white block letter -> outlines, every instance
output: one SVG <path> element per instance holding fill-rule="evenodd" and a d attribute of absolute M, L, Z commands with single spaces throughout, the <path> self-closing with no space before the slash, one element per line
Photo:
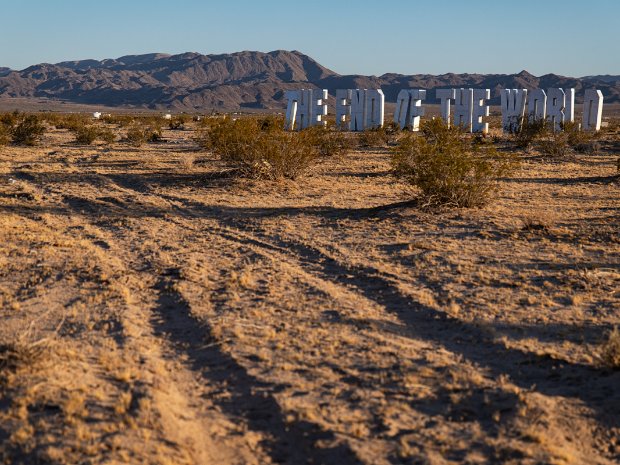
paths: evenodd
<path fill-rule="evenodd" d="M 566 103 L 566 96 L 563 90 L 558 88 L 550 88 L 547 92 L 547 118 L 552 125 L 553 131 L 560 131 L 565 118 L 564 112 Z"/>
<path fill-rule="evenodd" d="M 321 90 L 315 89 L 311 91 L 312 96 L 311 105 L 310 125 L 313 126 L 317 125 L 322 126 L 326 126 L 327 122 L 325 117 L 328 113 L 327 98 L 328 100 L 328 91 L 325 89 Z"/>
<path fill-rule="evenodd" d="M 603 104 L 603 95 L 600 90 L 592 89 L 587 89 L 584 96 L 583 119 L 582 128 L 587 131 L 590 130 L 599 131 L 601 127 Z"/>
<path fill-rule="evenodd" d="M 394 121 L 402 129 L 409 128 L 413 131 L 419 131 L 420 117 L 424 115 L 424 109 L 422 106 L 422 102 L 426 97 L 426 90 L 416 90 L 406 89 L 400 91 L 397 98 L 397 102 L 394 117 Z"/>
<path fill-rule="evenodd" d="M 564 90 L 566 97 L 566 101 L 564 113 L 565 117 L 565 122 L 571 122 L 571 123 L 575 121 L 574 113 L 575 105 L 575 89 L 574 88 L 570 89 L 566 89 Z"/>
<path fill-rule="evenodd" d="M 287 105 L 286 116 L 286 130 L 294 130 L 297 116 L 298 104 L 301 100 L 301 91 L 296 90 L 294 91 L 286 91 L 285 95 L 288 101 Z"/>
<path fill-rule="evenodd" d="M 441 116 L 444 121 L 446 125 L 450 126 L 451 110 L 451 100 L 455 99 L 456 89 L 436 89 L 436 98 L 440 100 Z"/>
<path fill-rule="evenodd" d="M 472 132 L 479 132 L 488 133 L 488 123 L 483 122 L 483 117 L 489 117 L 489 108 L 488 101 L 490 98 L 490 89 L 474 89 L 473 92 L 472 126 Z"/>
<path fill-rule="evenodd" d="M 544 120 L 546 116 L 547 94 L 541 89 L 535 89 L 530 92 L 528 103 L 528 115 L 531 123 L 535 120 Z"/>
<path fill-rule="evenodd" d="M 351 131 L 363 131 L 365 127 L 365 97 L 366 91 L 361 89 L 353 89 L 351 95 Z"/>
<path fill-rule="evenodd" d="M 339 129 L 346 130 L 351 130 L 351 123 L 352 125 L 351 116 L 351 99 L 352 91 L 349 89 L 337 89 L 336 92 L 336 124 Z"/>
<path fill-rule="evenodd" d="M 377 128 L 383 127 L 384 121 L 384 108 L 385 98 L 381 89 L 369 89 L 365 91 L 365 110 L 366 116 L 364 129 Z"/>
<path fill-rule="evenodd" d="M 455 96 L 455 104 L 453 121 L 455 126 L 462 126 L 465 131 L 472 132 L 472 121 L 473 99 L 473 89 L 461 89 L 456 89 Z"/>
<path fill-rule="evenodd" d="M 505 133 L 513 133 L 519 131 L 525 114 L 525 108 L 528 89 L 502 89 L 501 94 L 502 125 Z"/>

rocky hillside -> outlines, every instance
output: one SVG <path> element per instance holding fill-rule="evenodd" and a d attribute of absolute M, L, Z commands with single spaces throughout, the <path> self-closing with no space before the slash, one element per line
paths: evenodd
<path fill-rule="evenodd" d="M 386 74 L 381 76 L 341 75 L 324 67 L 308 56 L 296 51 L 275 51 L 267 53 L 246 51 L 232 54 L 210 55 L 187 53 L 177 55 L 153 54 L 124 56 L 116 59 L 71 61 L 54 64 L 39 64 L 20 71 L 0 67 L 0 97 L 44 98 L 84 104 L 193 111 L 284 108 L 284 90 L 305 87 L 328 88 L 331 95 L 339 88 L 383 88 L 388 101 L 394 101 L 399 90 L 403 88 L 479 87 L 491 88 L 495 104 L 499 101 L 499 90 L 503 88 L 575 87 L 579 98 L 584 87 L 596 87 L 603 91 L 607 102 L 620 102 L 620 81 L 612 80 L 607 76 L 591 76 L 583 79 L 563 77 L 551 74 L 537 77 L 524 71 L 514 75 L 448 74 L 438 76 L 423 74 L 415 75 Z M 434 92 L 429 92 L 429 102 L 434 102 Z"/>

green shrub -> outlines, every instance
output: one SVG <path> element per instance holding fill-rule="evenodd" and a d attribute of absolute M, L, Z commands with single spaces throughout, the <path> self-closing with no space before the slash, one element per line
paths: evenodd
<path fill-rule="evenodd" d="M 515 155 L 501 154 L 489 143 L 482 138 L 470 138 L 457 127 L 449 127 L 438 118 L 422 123 L 421 134 L 410 133 L 404 136 L 397 147 L 393 148 L 391 160 L 394 173 L 420 189 L 422 200 L 429 206 L 448 205 L 458 207 L 475 207 L 484 205 L 497 188 L 497 178 L 504 176 L 514 170 L 517 164 Z"/>
<path fill-rule="evenodd" d="M 100 119 L 103 123 L 110 124 L 118 125 L 119 127 L 124 128 L 130 126 L 134 121 L 134 117 L 129 115 L 105 114 Z"/>
<path fill-rule="evenodd" d="M 11 131 L 11 139 L 14 144 L 30 146 L 36 145 L 40 140 L 45 131 L 45 126 L 41 123 L 40 118 L 36 115 L 23 115 Z"/>
<path fill-rule="evenodd" d="M 91 119 L 90 115 L 75 113 L 68 114 L 52 114 L 46 115 L 45 119 L 51 124 L 52 124 L 58 129 L 66 129 L 74 131 L 84 127 L 90 123 Z"/>
<path fill-rule="evenodd" d="M 542 154 L 555 158 L 565 157 L 570 149 L 569 140 L 569 134 L 563 131 L 549 132 L 545 137 L 539 140 L 538 147 Z"/>
<path fill-rule="evenodd" d="M 98 130 L 98 138 L 104 142 L 105 144 L 109 144 L 113 143 L 116 139 L 116 136 L 112 130 L 105 128 L 103 128 Z"/>
<path fill-rule="evenodd" d="M 309 169 L 319 156 L 319 150 L 313 143 L 313 136 L 307 132 L 288 132 L 283 129 L 282 125 L 266 124 L 264 119 L 254 118 L 244 118 L 236 120 L 227 117 L 210 121 L 210 125 L 200 131 L 197 139 L 199 144 L 219 155 L 223 161 L 236 170 L 239 175 L 256 179 L 277 179 L 286 178 L 295 179 Z"/>

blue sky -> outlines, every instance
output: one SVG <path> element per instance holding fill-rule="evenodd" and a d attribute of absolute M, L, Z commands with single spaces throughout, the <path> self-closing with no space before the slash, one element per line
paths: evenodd
<path fill-rule="evenodd" d="M 201 0 L 0 0 L 0 65 L 19 70 L 36 63 L 92 58 L 99 59 L 151 52 L 176 53 L 191 51 L 207 54 L 250 50 L 269 51 L 279 49 L 298 50 L 311 56 L 325 66 L 341 74 L 426 73 L 513 73 L 526 69 L 536 75 L 552 73 L 574 76 L 597 74 L 620 74 L 620 0 L 561 1 L 443 0 L 377 2 L 362 0 L 351 2 L 317 0 L 296 2 L 291 1 Z"/>

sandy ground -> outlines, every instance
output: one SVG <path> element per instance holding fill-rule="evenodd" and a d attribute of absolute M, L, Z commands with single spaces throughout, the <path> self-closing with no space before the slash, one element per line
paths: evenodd
<path fill-rule="evenodd" d="M 213 155 L 196 151 L 191 131 L 165 131 L 166 142 L 137 149 L 124 145 L 76 147 L 66 131 L 53 130 L 37 148 L 0 147 L 0 459 L 5 463 L 119 464 L 124 463 L 186 464 L 609 464 L 620 463 L 620 371 L 601 367 L 598 349 L 607 332 L 620 322 L 620 188 L 615 165 L 620 149 L 618 133 L 607 140 L 602 154 L 549 162 L 526 154 L 521 171 L 504 180 L 497 198 L 485 209 L 424 212 L 408 202 L 413 192 L 390 175 L 387 149 L 360 151 L 320 164 L 310 176 L 294 182 L 262 183 L 232 179 Z"/>

